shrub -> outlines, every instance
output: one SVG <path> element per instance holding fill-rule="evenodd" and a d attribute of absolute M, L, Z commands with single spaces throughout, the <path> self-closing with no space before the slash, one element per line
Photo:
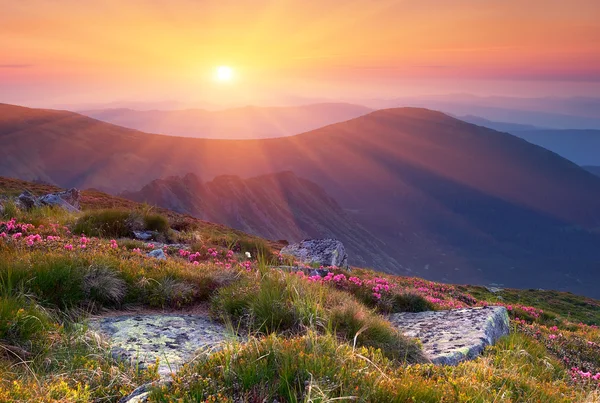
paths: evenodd
<path fill-rule="evenodd" d="M 131 235 L 132 230 L 136 229 L 134 224 L 138 217 L 126 210 L 112 209 L 97 210 L 86 212 L 78 219 L 73 228 L 73 233 L 78 234 L 84 234 L 88 236 L 107 237 L 126 237 Z"/>
<path fill-rule="evenodd" d="M 168 233 L 169 227 L 169 222 L 167 218 L 159 214 L 153 213 L 148 213 L 143 216 L 144 224 L 146 230 L 155 231 L 164 234 Z"/>
<path fill-rule="evenodd" d="M 402 293 L 395 293 L 390 296 L 388 300 L 383 302 L 379 308 L 386 312 L 421 312 L 434 310 L 435 306 L 421 295 L 410 292 L 404 292 Z"/>
<path fill-rule="evenodd" d="M 94 263 L 86 270 L 82 283 L 82 288 L 86 299 L 93 302 L 98 302 L 103 305 L 108 304 L 120 304 L 125 296 L 127 288 L 124 280 L 120 278 L 114 270 L 102 264 Z"/>
<path fill-rule="evenodd" d="M 192 285 L 174 278 L 172 277 L 165 277 L 160 280 L 153 282 L 150 288 L 149 295 L 149 303 L 155 306 L 166 307 L 172 307 L 179 308 L 189 304 L 194 300 L 195 290 Z"/>
<path fill-rule="evenodd" d="M 78 219 L 73 228 L 73 233 L 78 234 L 84 234 L 88 236 L 104 237 L 115 238 L 131 236 L 132 232 L 138 230 L 147 230 L 156 231 L 164 235 L 168 232 L 169 228 L 168 219 L 161 215 L 150 213 L 143 214 L 138 212 L 118 209 L 105 209 L 103 210 L 95 210 L 86 212 Z"/>

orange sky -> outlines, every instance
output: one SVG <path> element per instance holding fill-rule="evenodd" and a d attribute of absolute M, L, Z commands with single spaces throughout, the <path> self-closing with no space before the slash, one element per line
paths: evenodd
<path fill-rule="evenodd" d="M 286 0 L 168 0 L 114 0 L 92 1 L 68 0 L 0 1 L 0 101 L 44 104 L 111 101 L 121 99 L 212 101 L 242 100 L 257 103 L 293 95 L 317 98 L 350 98 L 458 92 L 513 95 L 600 95 L 600 1 L 596 0 Z M 227 64 L 235 70 L 236 81 L 226 85 L 215 83 L 213 77 L 214 67 Z"/>

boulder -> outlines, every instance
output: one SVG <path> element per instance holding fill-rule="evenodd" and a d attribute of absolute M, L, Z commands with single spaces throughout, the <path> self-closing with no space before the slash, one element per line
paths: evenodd
<path fill-rule="evenodd" d="M 155 231 L 135 231 L 134 229 L 133 233 L 135 238 L 141 240 L 145 241 L 149 240 L 154 239 L 159 235 L 159 233 Z"/>
<path fill-rule="evenodd" d="M 480 307 L 413 313 L 404 312 L 392 314 L 389 319 L 404 335 L 420 339 L 425 354 L 433 364 L 444 365 L 455 365 L 462 361 L 474 359 L 483 352 L 486 346 L 495 344 L 500 337 L 509 334 L 510 328 L 508 313 L 505 307 L 499 306 Z"/>
<path fill-rule="evenodd" d="M 80 197 L 80 193 L 78 189 L 72 188 L 66 191 L 48 194 L 40 197 L 38 201 L 42 204 L 52 206 L 60 206 L 66 210 L 74 212 L 79 211 L 80 205 L 79 201 Z"/>
<path fill-rule="evenodd" d="M 37 198 L 30 192 L 26 190 L 18 196 L 16 201 L 20 208 L 24 209 L 25 210 L 29 210 L 35 207 L 39 207 L 41 205 L 40 204 Z"/>
<path fill-rule="evenodd" d="M 163 250 L 161 249 L 155 249 L 148 253 L 147 256 L 156 258 L 157 259 L 162 260 L 166 260 L 166 256 Z"/>
<path fill-rule="evenodd" d="M 293 256 L 303 263 L 311 265 L 315 264 L 326 267 L 334 266 L 342 268 L 349 268 L 347 255 L 343 244 L 339 240 L 331 239 L 308 239 L 300 242 L 288 245 L 281 250 L 281 254 Z"/>

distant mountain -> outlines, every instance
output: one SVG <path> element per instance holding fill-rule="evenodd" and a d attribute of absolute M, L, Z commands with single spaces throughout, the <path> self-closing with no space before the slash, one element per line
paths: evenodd
<path fill-rule="evenodd" d="M 68 112 L 34 110 L 5 105 L 0 107 L 0 175 L 42 180 L 64 186 L 92 187 L 113 191 L 136 190 L 155 179 L 192 172 L 205 182 L 221 175 L 235 175 L 245 178 L 292 170 L 297 176 L 317 184 L 341 206 L 348 216 L 385 245 L 385 251 L 400 264 L 376 268 L 404 274 L 409 273 L 437 280 L 476 283 L 502 283 L 508 286 L 564 289 L 600 297 L 597 285 L 600 280 L 600 234 L 593 231 L 600 228 L 600 179 L 558 155 L 514 136 L 464 122 L 438 112 L 414 108 L 382 110 L 305 133 L 284 138 L 242 141 L 198 139 L 153 135 L 122 128 Z"/>
<path fill-rule="evenodd" d="M 600 166 L 585 166 L 582 168 L 584 168 L 590 172 L 591 172 L 599 176 L 600 176 Z"/>
<path fill-rule="evenodd" d="M 526 140 L 556 153 L 580 165 L 600 165 L 600 130 L 558 130 L 546 129 L 529 125 L 522 125 L 514 123 L 500 122 L 491 121 L 480 117 L 467 115 L 460 118 L 461 120 L 496 130 L 513 134 Z"/>
<path fill-rule="evenodd" d="M 211 181 L 203 183 L 193 173 L 180 177 L 175 176 L 153 181 L 137 192 L 124 192 L 121 196 L 135 201 L 144 202 L 194 216 L 204 220 L 221 224 L 272 240 L 286 240 L 293 243 L 308 238 L 326 238 L 333 237 L 343 241 L 350 255 L 350 264 L 362 267 L 376 267 L 387 268 L 401 265 L 386 252 L 385 244 L 363 228 L 348 214 L 320 187 L 314 183 L 300 178 L 291 172 L 282 172 L 242 180 L 239 176 L 219 176 Z"/>
<path fill-rule="evenodd" d="M 526 131 L 541 130 L 542 128 L 530 125 L 524 125 L 515 123 L 505 122 L 497 122 L 486 119 L 481 117 L 471 115 L 467 115 L 457 117 L 457 118 L 466 122 L 493 129 L 499 131 L 504 132 L 513 133 L 517 131 Z"/>
<path fill-rule="evenodd" d="M 188 137 L 224 139 L 244 139 L 282 137 L 296 134 L 364 115 L 372 111 L 372 109 L 358 105 L 339 103 L 322 103 L 302 106 L 278 107 L 247 107 L 214 111 L 198 109 L 174 110 L 154 110 L 142 111 L 127 109 L 112 109 L 85 111 L 81 113 L 93 118 L 125 127 L 149 132 Z"/>
<path fill-rule="evenodd" d="M 600 98 L 587 98 L 583 97 L 565 98 L 529 98 L 507 97 L 482 97 L 466 94 L 449 94 L 451 95 L 396 98 L 389 100 L 376 100 L 364 101 L 363 104 L 378 109 L 415 106 L 438 110 L 456 116 L 475 115 L 496 122 L 511 122 L 522 125 L 530 125 L 555 129 L 600 129 Z"/>
<path fill-rule="evenodd" d="M 558 154 L 580 165 L 600 165 L 600 130 L 538 130 L 526 131 L 521 130 L 509 132 L 532 143 L 541 146 Z"/>

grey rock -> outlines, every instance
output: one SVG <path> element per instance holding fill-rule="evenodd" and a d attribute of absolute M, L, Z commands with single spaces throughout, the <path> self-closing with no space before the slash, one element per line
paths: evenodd
<path fill-rule="evenodd" d="M 348 258 L 343 244 L 339 240 L 331 239 L 308 239 L 300 242 L 288 245 L 281 250 L 281 254 L 289 255 L 294 257 L 307 264 L 317 264 L 325 267 L 334 266 L 342 268 L 349 268 L 348 263 Z"/>
<path fill-rule="evenodd" d="M 390 321 L 406 336 L 419 338 L 423 345 L 423 350 L 432 363 L 444 365 L 455 365 L 464 360 L 473 359 L 483 352 L 484 348 L 488 345 L 492 345 L 501 337 L 510 333 L 509 318 L 506 308 L 498 306 L 481 307 L 441 311 L 433 311 L 414 313 L 398 313 L 390 315 Z"/>
<path fill-rule="evenodd" d="M 80 194 L 79 190 L 75 188 L 70 189 L 65 191 L 54 193 L 48 194 L 40 197 L 39 200 L 42 204 L 51 205 L 57 205 L 66 209 L 70 211 L 78 211 L 80 208 Z"/>
<path fill-rule="evenodd" d="M 124 398 L 120 399 L 118 403 L 142 403 L 147 401 L 150 393 L 151 389 L 160 387 L 171 384 L 170 382 L 163 380 L 160 380 L 153 382 L 142 385 L 137 388 L 130 394 Z"/>
<path fill-rule="evenodd" d="M 3 204 L 1 200 L 0 201 L 0 216 L 2 216 L 4 214 L 5 210 L 4 204 Z"/>
<path fill-rule="evenodd" d="M 193 315 L 150 314 L 146 315 L 131 315 L 99 318 L 90 320 L 89 328 L 108 337 L 111 345 L 111 353 L 115 358 L 130 362 L 144 368 L 150 364 L 154 364 L 157 358 L 160 360 L 158 371 L 162 378 L 166 378 L 183 364 L 190 361 L 199 353 L 207 354 L 218 350 L 224 342 L 235 337 L 222 325 L 210 320 L 207 316 Z"/>
<path fill-rule="evenodd" d="M 40 204 L 37 198 L 30 192 L 26 190 L 17 197 L 17 203 L 19 207 L 25 210 L 29 210 L 35 207 L 39 207 L 41 205 Z"/>
<path fill-rule="evenodd" d="M 309 271 L 308 275 L 311 276 L 316 276 L 325 277 L 330 271 L 326 269 L 313 269 Z"/>
<path fill-rule="evenodd" d="M 154 231 L 133 231 L 134 237 L 137 239 L 146 241 L 148 240 L 155 239 L 158 234 L 158 232 Z"/>
<path fill-rule="evenodd" d="M 157 259 L 162 260 L 166 260 L 166 256 L 163 250 L 161 249 L 157 249 L 150 251 L 147 255 L 147 256 L 156 258 Z"/>

